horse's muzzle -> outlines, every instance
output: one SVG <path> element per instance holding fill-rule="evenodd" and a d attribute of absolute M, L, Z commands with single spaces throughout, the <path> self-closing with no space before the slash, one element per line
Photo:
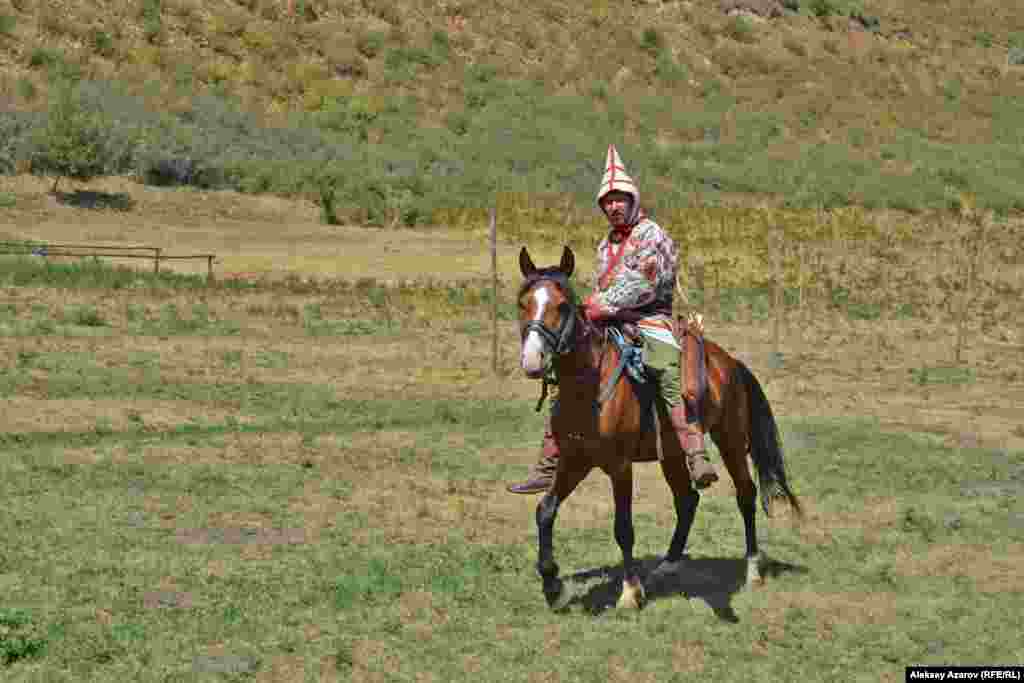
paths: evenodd
<path fill-rule="evenodd" d="M 539 379 L 543 377 L 544 373 L 543 368 L 539 369 L 528 369 L 524 368 L 524 372 L 527 378 L 532 379 Z"/>
<path fill-rule="evenodd" d="M 521 356 L 521 367 L 528 379 L 538 379 L 544 376 L 548 361 L 547 356 L 543 351 L 539 351 L 528 349 L 523 352 Z"/>

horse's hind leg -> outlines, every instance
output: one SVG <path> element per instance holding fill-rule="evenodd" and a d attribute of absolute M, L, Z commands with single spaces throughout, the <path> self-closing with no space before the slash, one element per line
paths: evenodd
<path fill-rule="evenodd" d="M 536 522 L 538 529 L 539 551 L 537 569 L 542 579 L 545 597 L 550 607 L 557 609 L 564 607 L 567 600 L 567 593 L 562 582 L 558 577 L 559 569 L 553 558 L 553 530 L 559 507 L 571 494 L 588 473 L 590 468 L 570 467 L 563 455 L 551 488 L 542 498 L 536 507 Z"/>
<path fill-rule="evenodd" d="M 712 436 L 719 447 L 720 453 L 736 489 L 737 504 L 744 523 L 747 567 L 747 583 L 760 583 L 762 579 L 760 572 L 761 557 L 759 553 L 755 521 L 757 489 L 753 481 L 747 461 L 747 440 L 748 426 L 738 418 L 740 414 L 735 406 L 725 417 L 731 424 L 725 425 Z"/>

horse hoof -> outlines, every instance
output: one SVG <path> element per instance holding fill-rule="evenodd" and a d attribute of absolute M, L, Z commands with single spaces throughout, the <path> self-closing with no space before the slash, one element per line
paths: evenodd
<path fill-rule="evenodd" d="M 638 580 L 634 582 L 626 581 L 623 582 L 622 593 L 616 606 L 620 609 L 642 609 L 646 603 L 646 595 L 642 584 Z"/>
<path fill-rule="evenodd" d="M 760 570 L 760 557 L 754 557 L 747 560 L 747 584 L 756 587 L 762 586 L 765 582 Z"/>
<path fill-rule="evenodd" d="M 571 600 L 572 596 L 571 592 L 567 590 L 563 582 L 559 579 L 556 579 L 544 587 L 544 592 L 545 598 L 550 608 L 555 611 L 558 611 L 566 608 Z"/>

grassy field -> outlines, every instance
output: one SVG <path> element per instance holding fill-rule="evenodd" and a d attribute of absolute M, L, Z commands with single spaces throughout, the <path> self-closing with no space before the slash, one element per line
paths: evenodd
<path fill-rule="evenodd" d="M 769 21 L 726 15 L 718 2 L 296 0 L 296 17 L 284 16 L 285 0 L 141 0 L 130 2 L 0 0 L 0 240 L 150 244 L 173 254 L 216 252 L 215 280 L 204 280 L 205 262 L 165 264 L 166 273 L 0 255 L 0 670 L 2 681 L 445 681 L 902 680 L 906 664 L 1024 664 L 1024 425 L 1024 208 L 1021 121 L 1024 117 L 1024 14 L 996 0 L 814 0 Z M 607 143 L 617 143 L 651 210 L 683 248 L 682 293 L 708 317 L 709 336 L 747 363 L 762 382 L 781 427 L 791 481 L 808 518 L 759 520 L 762 546 L 772 561 L 765 586 L 742 587 L 742 527 L 728 480 L 705 493 L 680 571 L 648 580 L 649 606 L 640 613 L 610 610 L 619 589 L 609 484 L 595 473 L 560 511 L 554 550 L 578 597 L 565 614 L 547 610 L 535 568 L 534 499 L 503 491 L 535 461 L 543 420 L 533 409 L 540 388 L 516 371 L 516 252 L 526 243 L 538 264 L 554 263 L 564 243 L 576 249 L 580 290 L 589 287 L 594 247 L 604 228 L 592 199 Z M 54 193 L 29 173 L 55 82 L 74 82 L 73 105 L 98 117 L 104 177 Z M 647 573 L 667 547 L 676 516 L 656 464 L 637 473 L 636 549 Z M 492 375 L 487 208 L 498 207 L 500 373 Z"/>
<path fill-rule="evenodd" d="M 721 290 L 708 334 L 747 362 L 761 379 L 781 425 L 793 487 L 807 506 L 807 520 L 761 519 L 762 541 L 774 569 L 763 588 L 742 588 L 742 527 L 728 481 L 704 495 L 684 567 L 647 585 L 652 602 L 639 614 L 606 609 L 618 591 L 609 484 L 595 473 L 563 508 L 556 530 L 556 558 L 573 581 L 579 599 L 562 615 L 547 610 L 535 571 L 534 498 L 510 496 L 502 486 L 525 472 L 536 455 L 542 422 L 533 408 L 539 388 L 515 370 L 517 336 L 509 303 L 499 305 L 502 374 L 490 375 L 490 302 L 481 284 L 487 258 L 465 247 L 465 231 L 378 231 L 317 225 L 315 212 L 277 200 L 179 198 L 136 191 L 146 219 L 56 206 L 34 194 L 17 192 L 6 237 L 163 240 L 186 252 L 240 235 L 230 268 L 259 270 L 244 258 L 278 260 L 291 249 L 291 275 L 255 280 L 196 277 L 7 258 L 0 269 L 1 493 L 5 501 L 0 558 L 0 673 L 5 681 L 426 681 L 727 680 L 743 678 L 900 680 L 908 663 L 1024 663 L 1019 635 L 1024 604 L 1024 437 L 1019 418 L 1024 399 L 1018 308 L 1010 306 L 987 328 L 974 330 L 962 364 L 951 363 L 950 321 L 921 311 L 878 319 L 851 305 L 810 308 L 782 326 L 783 362 L 776 361 L 766 290 L 748 287 Z M 648 570 L 666 549 L 675 519 L 669 494 L 656 465 L 638 467 L 637 552 Z M 326 271 L 301 266 L 327 243 L 341 245 L 348 260 Z M 394 248 L 383 273 L 364 262 L 346 279 L 372 245 Z M 514 242 L 502 242 L 503 286 L 514 283 Z M 538 263 L 554 262 L 555 245 L 537 242 Z M 430 255 L 418 253 L 427 237 L 435 241 Z"/>

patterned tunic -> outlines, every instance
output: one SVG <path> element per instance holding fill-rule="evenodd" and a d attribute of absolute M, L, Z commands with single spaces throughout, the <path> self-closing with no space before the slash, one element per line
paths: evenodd
<path fill-rule="evenodd" d="M 677 250 L 673 240 L 657 223 L 645 217 L 634 226 L 627 238 L 614 244 L 608 235 L 599 245 L 595 274 L 596 286 L 590 300 L 608 317 L 635 323 L 644 335 L 675 346 L 671 321 L 674 290 L 677 272 Z"/>

